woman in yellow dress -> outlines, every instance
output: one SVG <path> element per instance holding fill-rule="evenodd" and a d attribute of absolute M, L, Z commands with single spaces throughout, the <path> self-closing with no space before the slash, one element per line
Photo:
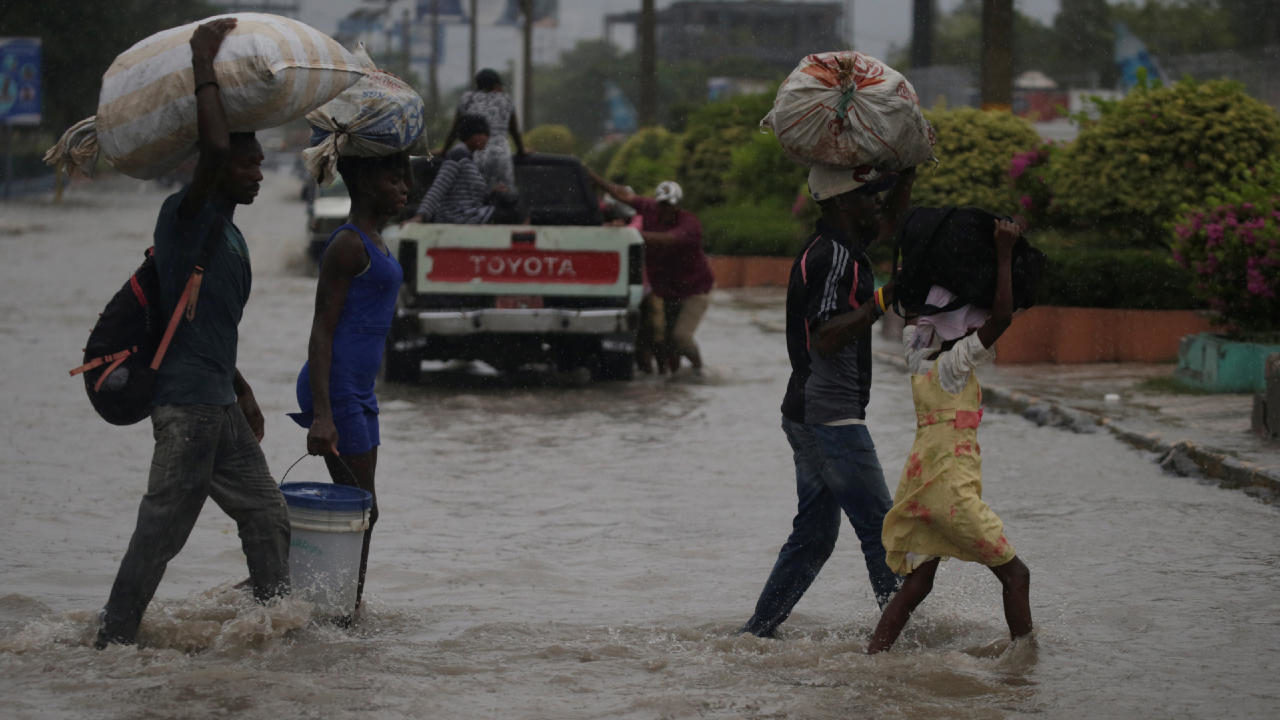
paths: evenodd
<path fill-rule="evenodd" d="M 894 497 L 894 506 L 884 518 L 882 534 L 889 569 L 907 579 L 885 609 L 867 648 L 870 655 L 891 648 L 914 610 L 930 592 L 940 560 L 946 556 L 987 565 L 1002 583 L 1005 616 L 1014 639 L 1032 632 L 1029 598 L 1029 572 L 1003 534 L 1003 522 L 981 498 L 981 457 L 976 435 L 982 414 L 981 391 L 973 368 L 994 358 L 993 345 L 1012 320 L 1011 255 L 1021 230 L 1013 222 L 997 221 L 994 235 L 998 265 L 997 289 L 990 313 L 969 306 L 912 321 L 903 333 L 917 418 L 917 434 Z M 946 290 L 935 285 L 926 302 L 942 308 L 954 297 Z"/>

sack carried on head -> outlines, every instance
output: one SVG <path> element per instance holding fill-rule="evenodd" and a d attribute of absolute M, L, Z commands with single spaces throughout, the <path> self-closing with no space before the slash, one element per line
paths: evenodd
<path fill-rule="evenodd" d="M 109 301 L 92 330 L 84 350 L 84 364 L 70 371 L 71 376 L 82 374 L 91 404 L 103 419 L 114 425 L 130 425 L 150 416 L 157 372 L 181 320 L 194 318 L 202 277 L 224 232 L 223 221 L 218 221 L 204 238 L 200 261 L 193 269 L 171 315 L 166 317 L 160 307 L 159 279 L 152 248 L 146 251 L 144 261 Z"/>
<path fill-rule="evenodd" d="M 896 235 L 893 256 L 895 292 L 894 304 L 900 314 L 929 315 L 967 305 L 990 309 L 996 290 L 998 264 L 993 236 L 997 216 L 979 208 L 965 207 L 922 208 L 913 208 Z M 1025 238 L 1020 238 L 1013 247 L 1011 272 L 1014 309 L 1034 306 L 1036 292 L 1046 259 L 1041 251 L 1031 246 Z M 926 302 L 932 285 L 938 285 L 952 292 L 957 297 L 946 306 L 936 307 Z"/>
<path fill-rule="evenodd" d="M 199 23 L 192 23 L 151 35 L 119 55 L 104 75 L 97 114 L 71 127 L 43 159 L 59 169 L 74 168 L 90 171 L 99 153 L 120 172 L 141 179 L 154 179 L 175 168 L 196 151 L 198 136 L 190 39 Z M 215 59 L 215 74 L 231 131 L 256 131 L 285 124 L 324 104 L 365 75 L 365 67 L 332 38 L 296 20 L 268 14 L 234 13 L 237 25 L 224 40 Z"/>
<path fill-rule="evenodd" d="M 934 133 L 921 111 L 915 91 L 905 77 L 879 60 L 855 51 L 813 53 L 805 57 L 779 87 L 772 109 L 761 121 L 761 126 L 772 129 L 788 155 L 804 164 L 848 168 L 865 167 L 896 172 L 923 163 L 933 158 Z"/>
<path fill-rule="evenodd" d="M 328 103 L 307 114 L 306 118 L 313 128 L 311 147 L 303 151 L 304 162 L 312 177 L 322 186 L 327 186 L 333 179 L 338 156 L 384 156 L 407 150 L 422 134 L 425 124 L 424 101 L 407 83 L 390 73 L 377 69 L 362 45 L 352 55 L 363 64 L 368 74 Z"/>

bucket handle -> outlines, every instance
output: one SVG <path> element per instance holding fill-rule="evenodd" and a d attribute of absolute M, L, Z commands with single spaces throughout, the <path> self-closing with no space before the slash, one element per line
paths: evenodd
<path fill-rule="evenodd" d="M 359 487 L 355 474 L 339 455 L 334 455 L 340 464 L 346 471 L 351 481 L 351 485 L 355 487 Z M 304 453 L 287 468 L 279 483 L 283 484 L 289 472 L 299 463 L 311 455 L 308 453 Z"/>

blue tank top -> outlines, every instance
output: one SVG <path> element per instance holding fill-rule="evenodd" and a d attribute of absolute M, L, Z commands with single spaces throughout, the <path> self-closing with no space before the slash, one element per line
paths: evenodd
<path fill-rule="evenodd" d="M 325 247 L 343 230 L 350 229 L 360 236 L 370 260 L 366 270 L 352 279 L 333 338 L 330 378 L 330 404 L 335 417 L 363 408 L 376 413 L 378 409 L 374 389 L 404 272 L 396 258 L 380 249 L 354 225 L 346 224 L 334 231 Z M 303 366 L 298 377 L 296 392 L 301 412 L 293 418 L 309 427 L 313 413 L 308 362 Z"/>

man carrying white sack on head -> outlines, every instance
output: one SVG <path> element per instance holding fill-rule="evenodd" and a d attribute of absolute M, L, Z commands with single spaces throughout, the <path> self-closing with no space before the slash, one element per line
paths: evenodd
<path fill-rule="evenodd" d="M 157 375 L 152 417 L 155 445 L 147 492 L 140 505 L 137 524 L 103 612 L 94 647 L 135 643 L 141 620 L 168 564 L 184 545 L 208 496 L 236 521 L 255 599 L 263 602 L 288 592 L 290 528 L 285 502 L 269 470 L 260 445 L 265 423 L 250 387 L 236 369 L 238 324 L 250 293 L 251 271 L 245 238 L 232 221 L 236 205 L 253 203 L 262 179 L 263 152 L 253 133 L 231 133 L 214 69 L 214 57 L 238 20 L 224 17 L 196 27 L 190 40 L 197 112 L 199 158 L 191 185 L 166 199 L 155 227 L 155 259 L 160 280 L 163 317 L 170 317 L 193 265 L 200 263 L 205 269 L 199 289 L 199 311 L 179 326 Z"/>
<path fill-rule="evenodd" d="M 788 155 L 811 167 L 807 185 L 823 214 L 791 267 L 786 302 L 786 343 L 792 370 L 782 404 L 782 427 L 793 452 L 797 504 L 788 539 L 780 550 L 751 616 L 738 632 L 772 638 L 814 581 L 834 549 L 844 516 L 859 540 L 874 600 L 882 609 L 899 589 L 902 580 L 889 568 L 881 536 L 883 519 L 893 504 L 866 420 L 871 386 L 871 328 L 893 300 L 893 285 L 877 288 L 867 249 L 874 242 L 886 243 L 896 234 L 909 208 L 916 165 L 932 157 L 932 133 L 905 78 L 874 58 L 851 51 L 808 54 L 780 87 L 772 109 L 760 124 L 772 129 Z"/>

